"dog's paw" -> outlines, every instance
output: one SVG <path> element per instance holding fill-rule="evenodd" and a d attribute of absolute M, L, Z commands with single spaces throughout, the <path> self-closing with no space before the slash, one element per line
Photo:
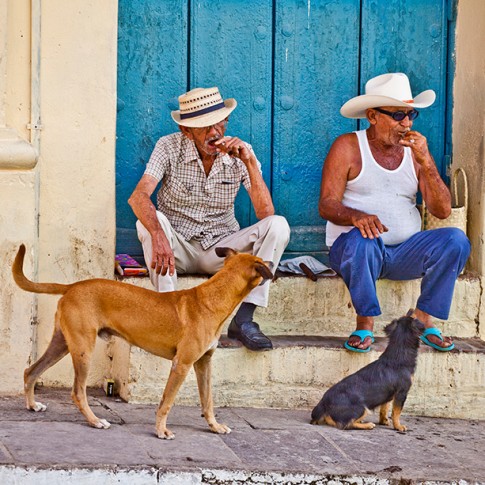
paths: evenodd
<path fill-rule="evenodd" d="M 231 430 L 227 425 L 216 423 L 209 426 L 212 432 L 219 434 L 227 434 L 231 433 Z"/>
<path fill-rule="evenodd" d="M 93 424 L 94 427 L 98 429 L 106 429 L 110 428 L 111 425 L 107 420 L 103 419 L 99 419 L 99 421 Z"/>
<path fill-rule="evenodd" d="M 161 431 L 157 431 L 157 435 L 159 439 L 162 439 L 173 440 L 175 437 L 174 433 L 173 433 L 169 430 L 166 428 Z"/>
<path fill-rule="evenodd" d="M 398 432 L 403 433 L 405 433 L 407 429 L 407 427 L 403 425 L 397 425 L 399 426 L 395 426 L 395 428 Z"/>
<path fill-rule="evenodd" d="M 47 407 L 47 405 L 45 405 L 40 402 L 34 402 L 34 405 L 29 408 L 31 410 L 35 412 L 42 412 L 46 411 Z"/>
<path fill-rule="evenodd" d="M 388 418 L 384 418 L 386 419 L 380 419 L 379 421 L 379 425 L 385 426 L 389 426 L 390 424 L 390 419 Z"/>

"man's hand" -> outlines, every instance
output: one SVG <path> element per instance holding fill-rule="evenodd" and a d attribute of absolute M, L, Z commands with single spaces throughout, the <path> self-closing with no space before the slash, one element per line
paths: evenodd
<path fill-rule="evenodd" d="M 380 237 L 380 233 L 381 234 L 388 231 L 388 227 L 384 226 L 376 215 L 360 214 L 352 218 L 353 225 L 359 229 L 363 237 L 366 238 L 372 239 Z"/>
<path fill-rule="evenodd" d="M 169 276 L 173 276 L 175 269 L 175 257 L 168 241 L 163 231 L 159 231 L 152 235 L 152 255 L 151 268 L 155 270 L 157 274 L 161 274 L 165 276 L 168 270 Z"/>
<path fill-rule="evenodd" d="M 405 134 L 399 142 L 402 146 L 406 146 L 411 148 L 414 160 L 416 164 L 415 166 L 419 184 L 419 188 L 428 209 L 434 216 L 443 219 L 447 218 L 451 212 L 451 198 L 449 190 L 443 181 L 440 175 L 433 158 L 429 151 L 426 137 L 416 131 L 412 130 Z"/>
<path fill-rule="evenodd" d="M 431 158 L 429 151 L 426 137 L 416 131 L 412 130 L 407 132 L 404 136 L 399 142 L 402 146 L 410 147 L 412 149 L 416 162 L 421 165 L 427 161 L 429 161 Z"/>
<path fill-rule="evenodd" d="M 247 144 L 237 137 L 224 136 L 214 143 L 220 151 L 240 159 L 245 165 L 248 171 L 251 186 L 248 191 L 256 216 L 260 220 L 274 214 L 274 207 L 272 201 L 271 196 L 262 176 L 257 159 L 249 148 Z"/>
<path fill-rule="evenodd" d="M 250 161 L 251 153 L 244 142 L 240 138 L 236 137 L 224 136 L 218 140 L 214 143 L 220 151 L 236 157 L 242 160 L 246 164 Z"/>

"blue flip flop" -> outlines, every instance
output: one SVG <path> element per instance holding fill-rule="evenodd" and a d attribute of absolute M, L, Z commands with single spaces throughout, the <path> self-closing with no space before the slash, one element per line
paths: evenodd
<path fill-rule="evenodd" d="M 362 343 L 364 341 L 366 337 L 370 337 L 373 344 L 374 342 L 374 335 L 372 331 L 368 330 L 357 330 L 353 332 L 352 332 L 349 338 L 353 336 L 358 336 L 361 340 Z M 344 343 L 344 347 L 348 350 L 353 352 L 364 353 L 369 352 L 370 350 L 370 346 L 366 349 L 359 349 L 355 347 L 349 345 L 348 341 Z"/>
<path fill-rule="evenodd" d="M 427 335 L 434 335 L 438 337 L 442 341 L 444 340 L 441 332 L 438 328 L 432 327 L 427 329 L 426 329 L 420 337 L 421 341 L 425 344 L 439 351 L 445 352 L 450 351 L 455 347 L 454 343 L 447 347 L 442 347 L 428 340 Z"/>

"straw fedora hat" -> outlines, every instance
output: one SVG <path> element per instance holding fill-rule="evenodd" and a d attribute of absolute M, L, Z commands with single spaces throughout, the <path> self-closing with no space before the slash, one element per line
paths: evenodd
<path fill-rule="evenodd" d="M 236 100 L 232 98 L 223 100 L 216 86 L 211 88 L 196 88 L 178 97 L 180 110 L 171 111 L 171 116 L 177 124 L 188 127 L 206 127 L 217 123 L 223 120 L 236 108 L 237 104 Z"/>
<path fill-rule="evenodd" d="M 427 90 L 414 97 L 412 94 L 409 80 L 405 73 L 388 73 L 380 75 L 369 80 L 365 86 L 365 94 L 353 98 L 348 101 L 341 107 L 340 112 L 345 118 L 366 118 L 366 109 L 387 106 L 391 106 L 415 108 L 425 108 L 430 106 L 435 101 L 436 95 L 433 90 Z"/>

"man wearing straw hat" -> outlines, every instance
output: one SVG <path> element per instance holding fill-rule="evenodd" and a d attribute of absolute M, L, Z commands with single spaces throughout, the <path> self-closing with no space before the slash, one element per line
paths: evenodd
<path fill-rule="evenodd" d="M 238 105 L 234 99 L 223 100 L 217 87 L 194 89 L 178 97 L 180 109 L 172 112 L 172 118 L 179 126 L 180 132 L 159 138 L 143 175 L 128 201 L 138 219 L 137 229 L 153 284 L 160 293 L 176 289 L 177 273 L 194 273 L 213 274 L 222 267 L 223 260 L 215 254 L 215 247 L 230 247 L 238 251 L 255 254 L 264 260 L 273 262 L 275 269 L 289 240 L 290 230 L 285 218 L 275 215 L 271 196 L 262 176 L 261 166 L 249 144 L 234 136 L 225 135 L 229 115 Z M 269 283 L 254 289 L 239 308 L 228 329 L 228 337 L 239 339 L 247 348 L 257 351 L 272 349 L 272 342 L 252 319 L 256 306 L 266 307 L 268 303 Z M 241 230 L 234 214 L 234 200 L 242 183 L 247 191 L 259 222 Z M 163 184 L 158 192 L 156 209 L 150 198 L 161 180 Z"/>
<path fill-rule="evenodd" d="M 330 249 L 330 266 L 342 276 L 349 290 L 356 315 L 356 329 L 344 345 L 349 351 L 368 352 L 373 341 L 374 317 L 381 313 L 376 293 L 376 280 L 380 278 L 403 280 L 422 278 L 421 291 L 413 315 L 425 324 L 426 330 L 421 338 L 424 343 L 440 351 L 448 351 L 454 348 L 451 338 L 442 336 L 441 332 L 432 322 L 432 318 L 448 319 L 456 278 L 464 267 L 470 252 L 470 244 L 464 232 L 455 228 L 443 228 L 421 232 L 421 216 L 416 206 L 416 193 L 420 191 L 428 209 L 433 215 L 441 219 L 448 217 L 451 211 L 451 195 L 439 174 L 425 138 L 422 134 L 412 129 L 413 121 L 419 113 L 416 109 L 429 107 L 435 100 L 435 91 L 427 90 L 413 98 L 408 77 L 402 73 L 389 73 L 370 79 L 365 86 L 365 94 L 351 99 L 344 104 L 339 112 L 346 118 L 367 118 L 370 125 L 368 129 L 342 135 L 335 140 L 328 154 L 323 168 L 319 209 L 320 215 L 327 220 L 326 242 Z"/>

